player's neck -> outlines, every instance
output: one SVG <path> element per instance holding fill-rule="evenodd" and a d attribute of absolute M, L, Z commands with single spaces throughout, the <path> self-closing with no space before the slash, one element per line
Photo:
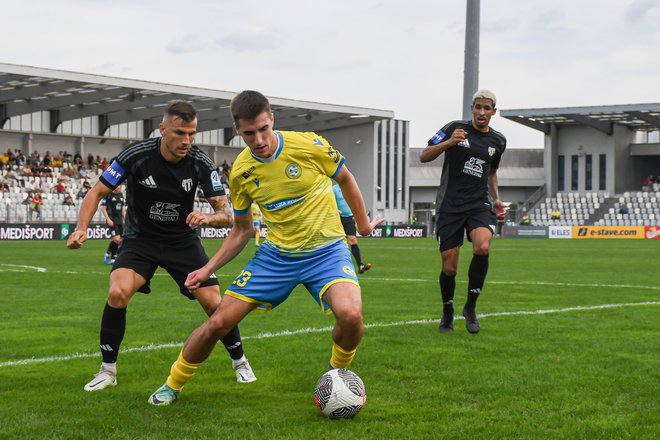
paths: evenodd
<path fill-rule="evenodd" d="M 471 124 L 474 129 L 480 132 L 484 133 L 488 133 L 490 130 L 490 129 L 489 125 L 482 126 L 478 126 L 473 120 L 471 123 Z"/>

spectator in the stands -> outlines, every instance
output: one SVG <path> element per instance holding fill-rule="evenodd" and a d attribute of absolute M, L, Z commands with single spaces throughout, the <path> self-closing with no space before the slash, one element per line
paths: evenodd
<path fill-rule="evenodd" d="M 629 212 L 629 210 L 626 204 L 627 203 L 622 203 L 619 209 L 619 213 L 622 214 L 628 214 Z"/>
<path fill-rule="evenodd" d="M 70 193 L 67 192 L 64 198 L 63 205 L 71 206 L 75 205 L 75 202 L 73 198 Z"/>
<path fill-rule="evenodd" d="M 57 184 L 51 188 L 51 193 L 63 194 L 67 193 L 66 187 L 65 184 L 65 179 L 63 178 L 59 178 Z"/>
<path fill-rule="evenodd" d="M 53 166 L 53 159 L 49 151 L 46 151 L 42 162 L 44 166 L 48 166 L 49 167 Z"/>
<path fill-rule="evenodd" d="M 551 219 L 554 221 L 559 221 L 561 218 L 561 212 L 559 211 L 560 210 L 556 208 L 552 210 L 551 215 Z"/>
<path fill-rule="evenodd" d="M 84 198 L 91 187 L 91 185 L 89 181 L 85 180 L 82 185 L 77 194 L 76 198 L 78 199 L 82 199 Z"/>

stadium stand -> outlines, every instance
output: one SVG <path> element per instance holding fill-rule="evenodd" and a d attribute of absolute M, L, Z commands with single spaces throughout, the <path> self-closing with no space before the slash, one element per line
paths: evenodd
<path fill-rule="evenodd" d="M 660 192 L 641 191 L 637 192 L 628 192 L 612 197 L 607 193 L 588 192 L 584 193 L 571 192 L 557 193 L 556 197 L 547 198 L 529 213 L 530 224 L 537 226 L 576 226 L 589 225 L 612 226 L 654 226 L 658 224 L 660 217 Z M 551 220 L 551 212 L 557 208 L 561 213 L 561 220 L 555 221 Z M 620 208 L 625 203 L 628 208 L 627 214 L 620 213 Z"/>

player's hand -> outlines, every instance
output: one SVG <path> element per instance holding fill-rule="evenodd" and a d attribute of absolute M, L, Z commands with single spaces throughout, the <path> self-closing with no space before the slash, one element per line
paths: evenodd
<path fill-rule="evenodd" d="M 201 283 L 205 281 L 210 277 L 210 274 L 204 267 L 202 268 L 190 273 L 187 277 L 184 285 L 189 291 L 193 293 L 199 288 Z"/>
<path fill-rule="evenodd" d="M 467 137 L 467 133 L 465 130 L 461 129 L 456 129 L 452 134 L 451 139 L 454 145 L 456 145 L 461 142 L 465 141 Z"/>
<path fill-rule="evenodd" d="M 67 240 L 67 247 L 70 249 L 77 249 L 82 247 L 87 238 L 86 227 L 85 230 L 77 230 L 70 234 Z"/>
<path fill-rule="evenodd" d="M 187 217 L 186 221 L 189 227 L 194 228 L 201 226 L 205 226 L 209 224 L 208 216 L 198 211 L 193 211 Z"/>
<path fill-rule="evenodd" d="M 508 207 L 502 201 L 498 199 L 493 203 L 493 207 L 492 210 L 495 214 L 499 220 L 503 220 L 505 217 L 508 210 Z"/>
<path fill-rule="evenodd" d="M 383 223 L 385 219 L 383 217 L 382 219 L 377 216 L 375 218 L 368 223 L 368 230 L 363 228 L 357 227 L 358 231 L 361 236 L 368 236 L 374 228 Z"/>
<path fill-rule="evenodd" d="M 110 219 L 107 220 L 107 224 L 111 229 L 114 225 L 114 222 Z"/>

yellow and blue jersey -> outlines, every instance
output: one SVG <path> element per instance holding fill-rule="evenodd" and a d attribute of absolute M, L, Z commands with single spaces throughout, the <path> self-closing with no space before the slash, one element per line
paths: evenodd
<path fill-rule="evenodd" d="M 293 254 L 310 252 L 344 239 L 345 234 L 340 221 L 330 179 L 336 176 L 346 159 L 322 137 L 312 132 L 275 131 L 279 142 L 276 151 L 270 158 L 260 158 L 253 155 L 248 146 L 242 151 L 234 162 L 230 175 L 233 210 L 236 215 L 244 215 L 250 212 L 252 200 L 259 205 L 264 221 L 268 228 L 267 240 L 280 251 Z"/>

